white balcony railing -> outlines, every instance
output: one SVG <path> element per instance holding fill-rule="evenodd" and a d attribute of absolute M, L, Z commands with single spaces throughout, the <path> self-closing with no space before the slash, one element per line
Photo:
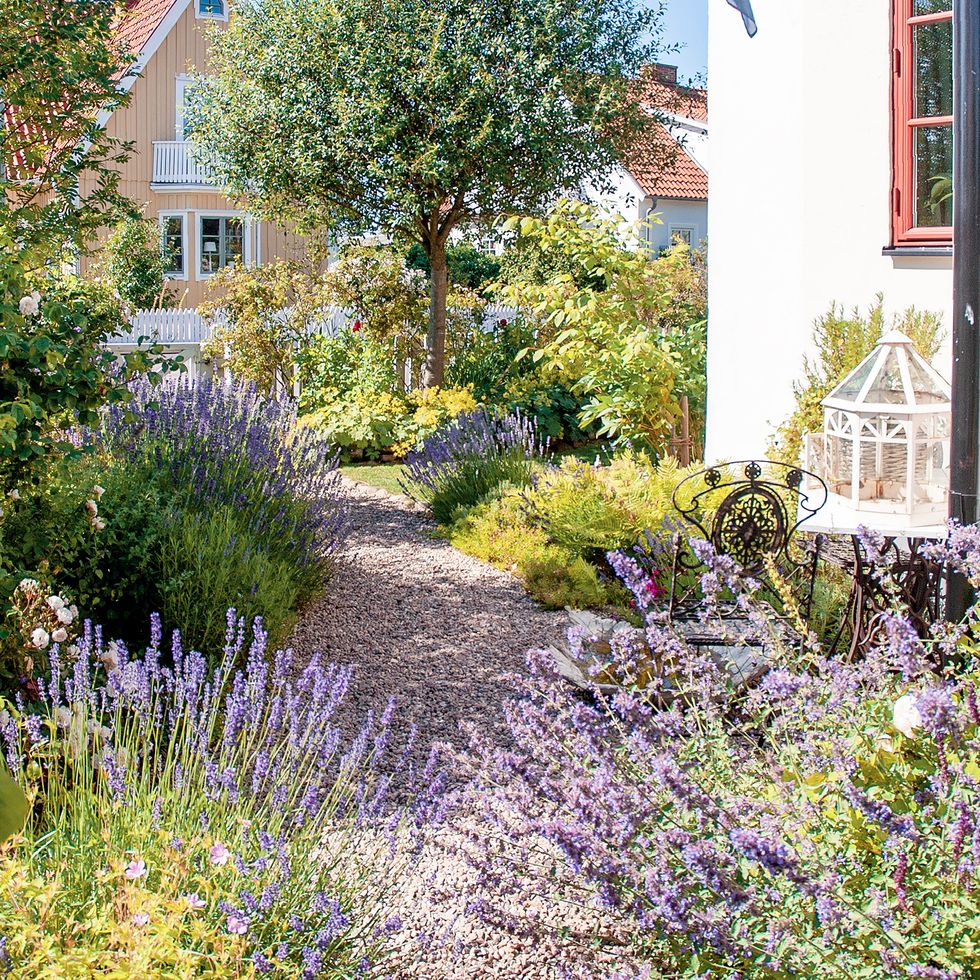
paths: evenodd
<path fill-rule="evenodd" d="M 213 181 L 206 167 L 199 164 L 192 157 L 189 144 L 185 141 L 154 141 L 153 146 L 153 184 L 210 186 Z"/>

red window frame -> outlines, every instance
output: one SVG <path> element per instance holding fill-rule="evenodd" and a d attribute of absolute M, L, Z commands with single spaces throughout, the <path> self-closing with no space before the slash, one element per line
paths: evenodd
<path fill-rule="evenodd" d="M 916 128 L 923 126 L 952 125 L 953 116 L 915 118 L 916 64 L 913 33 L 916 26 L 953 20 L 953 11 L 915 16 L 913 0 L 893 0 L 894 17 L 892 63 L 893 97 L 893 139 L 892 244 L 897 247 L 908 246 L 951 245 L 953 230 L 951 226 L 915 227 L 914 222 L 915 196 L 915 174 L 914 157 Z"/>

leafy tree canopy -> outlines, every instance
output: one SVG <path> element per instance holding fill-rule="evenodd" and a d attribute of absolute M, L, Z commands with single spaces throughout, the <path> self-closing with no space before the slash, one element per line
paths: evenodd
<path fill-rule="evenodd" d="M 99 229 L 132 207 L 119 193 L 119 171 L 110 165 L 124 160 L 130 147 L 108 136 L 99 122 L 100 113 L 114 110 L 126 101 L 119 84 L 129 59 L 113 43 L 117 4 L 111 0 L 63 0 L 57 3 L 41 3 L 36 0 L 0 0 L 0 169 L 0 221 L 36 267 L 68 247 L 81 248 Z"/>
<path fill-rule="evenodd" d="M 444 369 L 448 235 L 458 225 L 516 213 L 534 213 L 562 192 L 605 173 L 648 119 L 630 91 L 644 64 L 654 59 L 659 37 L 659 6 L 641 9 L 631 0 L 352 0 L 339 4 L 324 0 L 270 4 L 255 0 L 241 5 L 229 29 L 214 34 L 211 63 L 214 74 L 199 89 L 190 122 L 202 154 L 258 214 L 330 225 L 350 235 L 377 229 L 422 245 L 432 268 L 427 381 L 440 384 Z"/>

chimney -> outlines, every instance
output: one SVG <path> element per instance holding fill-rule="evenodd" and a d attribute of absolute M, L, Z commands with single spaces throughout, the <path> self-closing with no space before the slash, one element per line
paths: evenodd
<path fill-rule="evenodd" d="M 641 70 L 641 78 L 648 81 L 660 82 L 669 86 L 676 87 L 678 83 L 678 67 L 670 65 L 658 63 L 652 63 L 654 64 L 644 65 Z"/>

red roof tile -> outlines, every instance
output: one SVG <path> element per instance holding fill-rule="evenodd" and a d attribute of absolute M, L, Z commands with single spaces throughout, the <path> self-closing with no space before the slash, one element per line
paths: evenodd
<path fill-rule="evenodd" d="M 708 175 L 662 123 L 651 121 L 650 141 L 644 146 L 638 147 L 624 162 L 625 167 L 637 182 L 645 194 L 656 197 L 708 200 Z M 672 152 L 674 154 L 672 162 L 664 162 Z"/>
<path fill-rule="evenodd" d="M 125 7 L 121 15 L 117 31 L 117 36 L 121 47 L 132 54 L 138 54 L 173 7 L 178 0 L 126 0 Z"/>
<path fill-rule="evenodd" d="M 708 175 L 685 147 L 681 129 L 673 136 L 667 125 L 651 118 L 648 138 L 634 146 L 624 159 L 624 165 L 646 194 L 656 197 L 708 200 Z M 651 113 L 680 117 L 706 123 L 708 119 L 707 91 L 676 84 L 676 70 L 670 66 L 651 65 L 640 80 L 639 103 Z"/>

